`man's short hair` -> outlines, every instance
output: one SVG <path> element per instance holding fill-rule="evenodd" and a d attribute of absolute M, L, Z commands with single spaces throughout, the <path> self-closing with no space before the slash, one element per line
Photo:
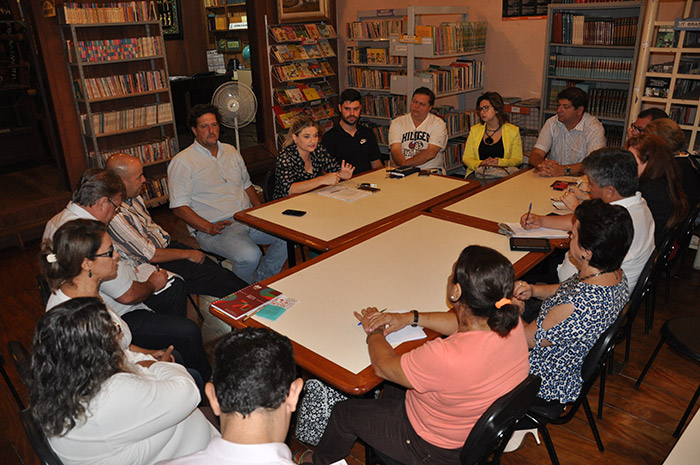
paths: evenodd
<path fill-rule="evenodd" d="M 564 99 L 569 100 L 575 109 L 582 107 L 584 112 L 587 110 L 588 98 L 588 94 L 580 88 L 576 87 L 569 87 L 559 92 L 556 99 L 560 100 Z"/>
<path fill-rule="evenodd" d="M 637 118 L 644 118 L 651 117 L 651 121 L 663 118 L 668 118 L 668 115 L 664 111 L 659 108 L 652 107 L 642 111 L 638 114 Z"/>
<path fill-rule="evenodd" d="M 188 114 L 187 123 L 190 128 L 196 128 L 199 118 L 204 115 L 210 113 L 215 115 L 218 124 L 221 124 L 221 116 L 219 110 L 215 105 L 209 104 L 198 104 L 193 107 Z"/>
<path fill-rule="evenodd" d="M 124 185 L 120 177 L 114 171 L 110 170 L 93 168 L 85 171 L 81 177 L 78 186 L 74 192 L 72 197 L 72 201 L 80 206 L 89 207 L 95 205 L 100 198 L 105 197 L 112 199 L 119 194 L 124 199 L 126 194 Z"/>
<path fill-rule="evenodd" d="M 592 152 L 582 162 L 582 166 L 583 172 L 587 175 L 600 187 L 612 186 L 624 198 L 633 196 L 637 190 L 638 186 L 638 173 L 637 164 L 633 154 L 627 150 L 615 147 L 605 147 Z"/>
<path fill-rule="evenodd" d="M 342 107 L 343 102 L 352 102 L 356 101 L 361 102 L 362 96 L 357 90 L 353 89 L 346 89 L 340 94 L 339 99 L 339 103 Z"/>
<path fill-rule="evenodd" d="M 435 95 L 432 90 L 426 87 L 418 87 L 414 92 L 412 96 L 413 98 L 414 96 L 419 94 L 426 95 L 429 97 L 429 103 L 432 107 L 433 106 L 435 101 Z"/>
<path fill-rule="evenodd" d="M 274 410 L 282 404 L 289 394 L 290 387 L 296 376 L 296 370 L 292 346 L 288 338 L 266 329 L 258 328 L 247 328 L 230 333 L 220 342 L 215 351 L 215 358 L 212 378 L 218 402 L 223 413 L 237 412 L 245 416 L 259 408 Z"/>

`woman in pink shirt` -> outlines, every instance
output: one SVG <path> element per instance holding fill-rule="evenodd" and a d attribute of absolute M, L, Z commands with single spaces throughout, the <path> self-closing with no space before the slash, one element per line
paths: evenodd
<path fill-rule="evenodd" d="M 444 464 L 459 464 L 459 453 L 474 424 L 494 401 L 517 386 L 528 374 L 528 349 L 518 310 L 510 301 L 514 285 L 514 271 L 510 262 L 495 250 L 478 246 L 470 246 L 463 250 L 453 270 L 447 295 L 454 311 L 425 313 L 414 310 L 400 314 L 382 314 L 372 307 L 355 314 L 367 333 L 368 350 L 375 373 L 386 380 L 407 388 L 405 395 L 393 398 L 385 395 L 377 400 L 354 399 L 339 403 L 334 408 L 327 428 L 313 456 L 313 464 L 326 465 L 345 458 L 358 438 L 384 454 L 407 465 Z M 449 337 L 435 339 L 406 354 L 397 355 L 384 336 L 408 325 L 419 325 Z"/>

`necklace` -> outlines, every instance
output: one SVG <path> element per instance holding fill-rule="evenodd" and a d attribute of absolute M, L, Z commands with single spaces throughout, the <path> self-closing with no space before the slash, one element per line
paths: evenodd
<path fill-rule="evenodd" d="M 603 274 L 609 273 L 612 271 L 604 272 L 601 271 L 596 273 L 588 275 L 584 277 L 583 278 L 579 277 L 579 281 L 584 281 L 587 279 L 599 276 Z"/>
<path fill-rule="evenodd" d="M 487 145 L 493 145 L 494 141 L 492 137 L 495 133 L 501 129 L 501 125 L 499 124 L 498 128 L 497 128 L 489 133 L 489 130 L 485 130 L 486 136 L 484 139 L 484 143 Z"/>

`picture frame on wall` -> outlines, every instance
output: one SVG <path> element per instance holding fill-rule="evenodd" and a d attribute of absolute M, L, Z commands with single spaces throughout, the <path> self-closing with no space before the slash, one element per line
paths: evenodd
<path fill-rule="evenodd" d="M 330 20 L 329 0 L 277 0 L 277 6 L 279 22 L 292 22 L 315 21 L 326 21 Z"/>
<path fill-rule="evenodd" d="M 182 20 L 180 4 L 180 0 L 157 0 L 158 12 L 159 19 L 161 20 L 163 36 L 165 40 L 178 40 L 183 38 L 182 27 Z"/>

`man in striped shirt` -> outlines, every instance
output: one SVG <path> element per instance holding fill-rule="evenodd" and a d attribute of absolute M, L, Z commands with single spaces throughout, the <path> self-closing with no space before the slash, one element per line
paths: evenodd
<path fill-rule="evenodd" d="M 129 258 L 137 264 L 151 263 L 181 276 L 184 280 L 189 293 L 219 297 L 223 297 L 248 285 L 232 272 L 220 266 L 201 252 L 171 240 L 169 234 L 152 220 L 141 195 L 145 180 L 142 163 L 139 159 L 127 154 L 116 154 L 109 158 L 106 166 L 120 177 L 125 184 L 126 193 L 119 212 L 109 224 L 109 233 L 120 255 Z"/>

